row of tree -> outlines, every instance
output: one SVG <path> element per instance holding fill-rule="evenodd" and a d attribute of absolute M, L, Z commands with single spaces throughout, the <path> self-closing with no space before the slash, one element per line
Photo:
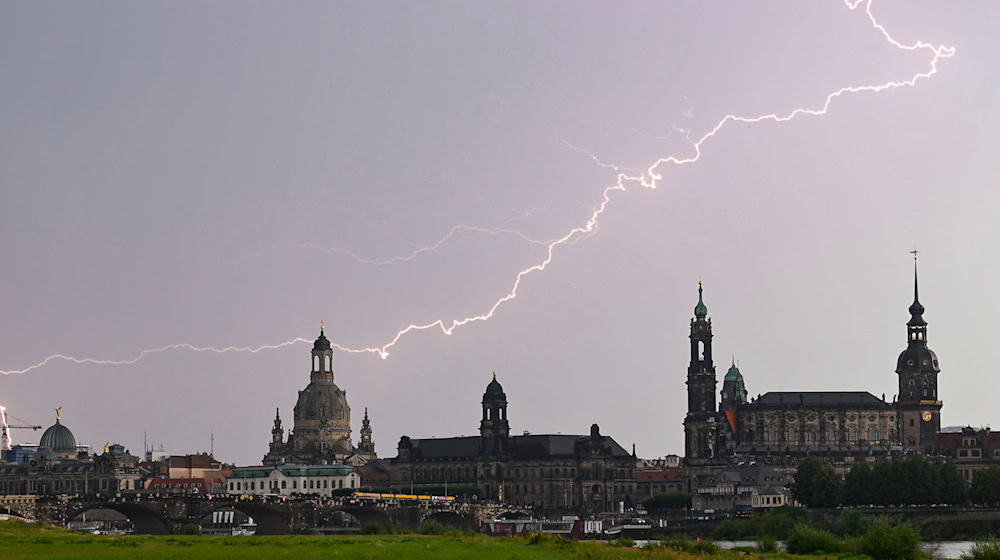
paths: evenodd
<path fill-rule="evenodd" d="M 953 463 L 948 461 L 930 461 L 921 456 L 912 456 L 900 461 L 855 465 L 843 478 L 829 465 L 814 457 L 808 458 L 801 463 L 795 475 L 792 490 L 794 499 L 809 507 L 835 507 L 839 505 L 892 505 L 961 504 L 970 503 L 986 505 L 1000 504 L 1000 465 L 974 472 L 971 487 L 967 487 L 964 480 Z"/>

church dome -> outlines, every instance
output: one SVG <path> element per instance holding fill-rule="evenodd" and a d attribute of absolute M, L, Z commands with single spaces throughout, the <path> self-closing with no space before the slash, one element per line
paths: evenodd
<path fill-rule="evenodd" d="M 325 336 L 323 328 L 321 330 L 319 337 L 315 340 L 314 344 L 313 351 L 327 351 L 331 350 L 331 343 Z"/>
<path fill-rule="evenodd" d="M 49 427 L 43 434 L 39 442 L 39 448 L 50 448 L 54 453 L 76 452 L 77 448 L 75 437 L 71 431 L 57 419 L 55 424 Z"/>
<path fill-rule="evenodd" d="M 301 428 L 303 421 L 313 421 L 321 423 L 344 423 L 349 426 L 350 416 L 350 410 L 345 393 L 334 382 L 311 382 L 304 390 L 300 391 L 294 411 L 295 429 Z"/>
<path fill-rule="evenodd" d="M 505 398 L 505 394 L 501 385 L 496 379 L 496 375 L 494 371 L 493 378 L 488 385 L 484 394 L 484 400 L 491 399 L 498 397 Z"/>
<path fill-rule="evenodd" d="M 727 372 L 724 378 L 724 382 L 739 382 L 741 385 L 743 382 L 743 378 L 741 373 L 734 362 Z"/>
<path fill-rule="evenodd" d="M 896 369 L 897 373 L 906 371 L 910 372 L 921 371 L 939 373 L 940 369 L 937 356 L 930 348 L 925 345 L 911 345 L 902 351 L 898 357 Z"/>

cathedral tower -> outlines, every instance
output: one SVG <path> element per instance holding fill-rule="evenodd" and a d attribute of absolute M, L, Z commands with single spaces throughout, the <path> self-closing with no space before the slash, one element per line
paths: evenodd
<path fill-rule="evenodd" d="M 506 453 L 509 434 L 509 424 L 507 418 L 507 400 L 501 384 L 497 381 L 495 371 L 492 380 L 488 385 L 483 396 L 482 405 L 483 412 L 480 429 L 481 437 L 481 453 L 491 455 L 502 455 Z"/>
<path fill-rule="evenodd" d="M 280 409 L 276 409 L 276 414 L 272 431 L 272 440 L 269 448 L 271 453 L 275 453 L 280 451 L 284 444 L 284 433 L 280 417 Z"/>
<path fill-rule="evenodd" d="M 364 415 L 360 432 L 361 439 L 357 451 L 365 453 L 375 454 L 375 449 L 372 437 L 372 430 L 368 414 L 367 407 L 364 410 Z"/>
<path fill-rule="evenodd" d="M 703 286 L 699 280 L 699 299 L 694 311 L 695 315 L 690 324 L 691 357 L 687 375 L 688 409 L 684 422 L 685 438 L 685 459 L 690 464 L 708 463 L 714 456 L 714 435 L 716 420 L 716 373 L 712 358 L 712 334 L 711 321 L 707 316 L 708 310 L 703 301 Z"/>
<path fill-rule="evenodd" d="M 899 409 L 901 442 L 905 449 L 930 453 L 935 447 L 936 434 L 940 431 L 940 411 L 943 403 L 938 399 L 937 378 L 940 369 L 937 356 L 927 345 L 927 323 L 922 316 L 926 308 L 919 302 L 917 275 L 917 251 L 914 249 L 914 299 L 908 310 L 911 316 L 907 324 L 908 340 L 906 349 L 902 351 L 898 358 L 896 371 L 898 375 L 899 391 L 898 403 Z"/>

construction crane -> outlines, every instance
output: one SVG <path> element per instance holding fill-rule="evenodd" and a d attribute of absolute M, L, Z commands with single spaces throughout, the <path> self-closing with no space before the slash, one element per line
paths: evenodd
<path fill-rule="evenodd" d="M 2 429 L 0 429 L 0 447 L 4 450 L 9 450 L 11 440 L 8 430 L 13 429 L 29 429 L 35 431 L 39 430 L 43 427 L 39 425 L 8 425 L 6 421 L 8 416 L 5 408 L 0 407 L 0 414 L 3 420 L 2 425 Z M 18 418 L 17 417 L 17 420 L 24 421 Z"/>

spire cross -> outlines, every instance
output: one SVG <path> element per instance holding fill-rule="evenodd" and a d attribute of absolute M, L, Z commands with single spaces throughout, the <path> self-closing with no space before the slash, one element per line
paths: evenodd
<path fill-rule="evenodd" d="M 325 325 L 324 326 L 324 322 L 325 321 L 321 320 L 321 333 L 324 329 Z"/>
<path fill-rule="evenodd" d="M 920 251 L 915 248 L 913 250 L 909 251 L 913 256 L 915 262 L 917 259 L 917 257 Z"/>

